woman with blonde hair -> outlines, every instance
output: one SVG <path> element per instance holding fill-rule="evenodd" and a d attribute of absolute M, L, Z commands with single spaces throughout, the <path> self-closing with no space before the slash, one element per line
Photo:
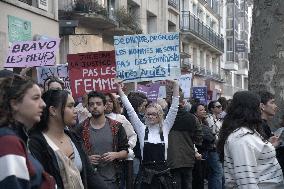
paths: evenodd
<path fill-rule="evenodd" d="M 136 187 L 149 189 L 156 188 L 173 188 L 173 180 L 169 173 L 169 169 L 166 163 L 167 158 L 168 138 L 169 133 L 174 123 L 177 114 L 179 102 L 179 87 L 177 81 L 170 81 L 173 85 L 173 98 L 171 106 L 165 120 L 163 118 L 163 111 L 160 105 L 156 103 L 151 103 L 146 107 L 145 116 L 145 124 L 142 123 L 134 110 L 127 97 L 124 93 L 120 84 L 117 84 L 118 93 L 127 111 L 130 121 L 134 128 L 138 136 L 140 143 L 141 152 L 142 160 L 142 165 L 140 168 L 140 176 L 137 177 L 138 179 L 136 183 Z"/>

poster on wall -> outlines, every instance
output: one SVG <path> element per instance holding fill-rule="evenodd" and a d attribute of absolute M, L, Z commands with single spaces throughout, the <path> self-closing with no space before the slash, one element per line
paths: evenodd
<path fill-rule="evenodd" d="M 115 81 L 116 74 L 115 65 L 115 56 L 114 51 L 99 51 L 101 52 L 96 52 L 73 54 L 67 54 L 68 67 L 70 79 L 70 84 L 73 97 L 80 97 L 92 91 L 109 92 L 116 92 Z"/>
<path fill-rule="evenodd" d="M 9 43 L 11 43 L 19 41 L 28 41 L 32 40 L 31 23 L 30 21 L 24 20 L 20 18 L 14 16 L 8 15 L 8 33 Z"/>

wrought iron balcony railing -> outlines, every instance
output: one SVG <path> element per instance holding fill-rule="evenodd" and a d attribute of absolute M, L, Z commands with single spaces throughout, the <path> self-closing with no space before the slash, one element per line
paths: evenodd
<path fill-rule="evenodd" d="M 184 31 L 188 31 L 199 37 L 222 52 L 224 52 L 224 38 L 219 34 L 214 31 L 213 30 L 213 29 L 204 24 L 199 18 L 192 14 L 191 13 L 190 11 L 182 11 L 181 17 L 181 30 Z"/>

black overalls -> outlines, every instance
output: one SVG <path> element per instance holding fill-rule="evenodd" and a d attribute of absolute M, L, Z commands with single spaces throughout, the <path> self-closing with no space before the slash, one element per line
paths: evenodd
<path fill-rule="evenodd" d="M 157 144 L 151 143 L 148 142 L 148 137 L 149 131 L 148 127 L 146 127 L 145 132 L 144 143 L 143 154 L 143 158 L 137 178 L 135 185 L 135 189 L 173 189 L 176 184 L 173 177 L 171 176 L 169 166 L 168 168 L 167 163 L 165 159 L 165 145 L 163 133 L 160 133 L 160 138 L 162 142 Z"/>

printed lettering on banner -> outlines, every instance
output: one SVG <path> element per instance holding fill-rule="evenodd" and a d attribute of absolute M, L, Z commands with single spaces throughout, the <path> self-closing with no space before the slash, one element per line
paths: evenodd
<path fill-rule="evenodd" d="M 55 55 L 57 55 L 55 51 L 59 48 L 60 39 L 49 39 L 47 40 L 30 41 L 18 42 L 14 42 L 9 50 L 4 67 L 22 67 L 43 66 L 54 65 L 56 61 Z"/>
<path fill-rule="evenodd" d="M 153 80 L 176 79 L 181 75 L 180 70 L 179 37 L 179 33 L 167 33 L 163 34 L 133 35 L 119 36 L 115 36 L 114 39 L 115 52 L 117 77 L 122 80 L 126 82 L 131 82 L 135 81 L 139 82 Z"/>
<path fill-rule="evenodd" d="M 208 96 L 207 91 L 207 86 L 193 86 L 192 89 L 192 94 L 193 98 L 201 100 L 200 101 L 200 102 L 206 105 L 207 105 Z"/>
<path fill-rule="evenodd" d="M 74 97 L 80 97 L 91 91 L 110 92 L 115 92 L 116 90 L 114 83 L 115 83 L 116 72 L 115 67 L 115 51 L 102 51 L 100 52 L 83 53 L 75 54 L 67 54 L 68 67 L 70 79 L 70 84 L 72 93 Z"/>
<path fill-rule="evenodd" d="M 189 98 L 190 96 L 191 91 L 192 79 L 192 73 L 188 74 L 181 75 L 180 79 L 179 77 L 179 84 L 184 94 L 184 98 Z"/>
<path fill-rule="evenodd" d="M 47 79 L 48 77 L 53 76 L 60 78 L 64 83 L 64 88 L 67 90 L 71 90 L 70 87 L 70 81 L 67 64 L 58 64 L 60 65 L 52 66 L 45 66 L 37 67 L 37 79 L 38 83 L 43 85 Z"/>

